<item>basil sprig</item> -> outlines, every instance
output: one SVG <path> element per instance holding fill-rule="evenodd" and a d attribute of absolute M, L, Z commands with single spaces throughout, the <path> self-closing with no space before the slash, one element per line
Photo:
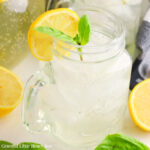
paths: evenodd
<path fill-rule="evenodd" d="M 64 41 L 67 42 L 74 44 L 81 45 L 81 46 L 86 45 L 89 41 L 90 40 L 91 28 L 89 19 L 87 15 L 83 15 L 80 19 L 78 26 L 78 35 L 77 33 L 75 37 L 72 37 L 66 34 L 65 33 L 50 27 L 46 27 L 42 26 L 34 28 L 34 30 L 35 30 L 42 33 L 47 34 L 56 38 Z M 82 48 L 78 48 L 78 50 L 80 54 L 80 60 L 82 61 L 83 59 L 82 54 L 81 56 L 82 50 Z"/>

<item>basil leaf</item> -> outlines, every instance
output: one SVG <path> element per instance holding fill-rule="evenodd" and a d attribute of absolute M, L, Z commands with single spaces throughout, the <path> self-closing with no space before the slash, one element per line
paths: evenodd
<path fill-rule="evenodd" d="M 28 142 L 24 142 L 19 144 L 17 149 L 20 150 L 33 150 L 31 149 L 36 150 L 47 150 L 41 145 L 36 143 Z"/>
<path fill-rule="evenodd" d="M 7 150 L 11 149 L 12 150 L 13 148 L 13 144 L 9 142 L 5 141 L 0 141 L 0 150 Z"/>
<path fill-rule="evenodd" d="M 135 139 L 128 137 L 122 134 L 112 134 L 114 135 L 109 135 L 103 140 L 101 144 L 96 147 L 95 150 L 149 150 L 149 148 L 147 146 L 140 142 Z"/>
<path fill-rule="evenodd" d="M 80 44 L 80 39 L 78 34 L 75 34 L 77 35 L 73 38 L 74 40 L 74 42 L 75 40 L 77 44 Z"/>
<path fill-rule="evenodd" d="M 47 34 L 60 40 L 62 40 L 66 42 L 72 43 L 73 44 L 77 44 L 71 36 L 67 35 L 64 33 L 58 30 L 54 29 L 50 27 L 45 27 L 39 26 L 41 27 L 37 27 L 33 29 L 42 33 Z"/>
<path fill-rule="evenodd" d="M 78 27 L 79 37 L 81 46 L 82 45 L 84 45 L 88 43 L 90 38 L 91 29 L 89 20 L 87 15 L 83 15 L 80 19 Z"/>

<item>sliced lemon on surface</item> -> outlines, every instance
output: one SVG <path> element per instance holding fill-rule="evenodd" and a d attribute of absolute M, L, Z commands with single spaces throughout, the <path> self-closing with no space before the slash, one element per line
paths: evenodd
<path fill-rule="evenodd" d="M 53 42 L 52 37 L 49 37 L 51 36 L 39 32 L 34 30 L 35 27 L 44 26 L 53 28 L 59 30 L 72 37 L 75 37 L 78 31 L 78 23 L 80 18 L 79 17 L 75 12 L 67 8 L 59 8 L 57 9 L 51 10 L 44 13 L 37 18 L 32 24 L 29 30 L 28 35 L 28 41 L 29 47 L 34 57 L 38 59 L 38 60 L 49 61 L 53 59 L 53 51 L 52 53 L 53 46 Z"/>
<path fill-rule="evenodd" d="M 150 79 L 146 79 L 148 80 L 143 81 L 137 85 L 136 86 L 132 91 L 129 97 L 129 108 L 130 114 L 133 120 L 137 126 L 146 131 L 150 131 Z"/>
<path fill-rule="evenodd" d="M 23 84 L 19 78 L 20 77 L 18 77 L 12 72 L 3 67 L 0 66 L 0 117 L 1 117 L 9 113 L 14 109 L 16 108 L 16 107 L 21 101 L 23 97 L 23 94 L 24 88 Z"/>

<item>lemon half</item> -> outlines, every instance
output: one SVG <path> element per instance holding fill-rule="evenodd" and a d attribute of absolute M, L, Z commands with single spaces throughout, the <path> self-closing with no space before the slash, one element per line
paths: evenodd
<path fill-rule="evenodd" d="M 24 87 L 22 82 L 17 75 L 7 69 L 3 67 L 0 67 L 0 117 L 1 117 L 9 113 L 14 109 L 17 107 L 17 106 L 21 101 L 23 97 L 23 95 Z"/>
<path fill-rule="evenodd" d="M 137 85 L 135 87 L 132 91 L 129 97 L 129 108 L 130 114 L 133 120 L 137 126 L 146 131 L 150 131 L 150 79 L 146 79 L 148 80 L 143 81 Z"/>

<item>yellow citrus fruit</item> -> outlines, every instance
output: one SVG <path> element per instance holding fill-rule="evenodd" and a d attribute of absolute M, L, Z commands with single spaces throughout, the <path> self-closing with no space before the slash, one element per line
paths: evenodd
<path fill-rule="evenodd" d="M 130 114 L 133 120 L 137 126 L 146 131 L 150 131 L 150 79 L 148 79 L 143 81 L 137 85 L 136 86 L 132 91 L 129 97 L 129 108 Z"/>
<path fill-rule="evenodd" d="M 72 37 L 75 37 L 78 31 L 78 27 L 79 17 L 75 12 L 67 8 L 60 8 L 52 10 L 51 10 L 44 13 L 37 18 L 32 24 L 29 30 L 28 35 L 28 43 L 31 51 L 34 57 L 38 59 L 38 60 L 49 61 L 53 59 L 53 54 L 52 50 L 53 46 L 53 42 L 52 38 L 48 35 L 44 34 L 34 30 L 35 27 L 44 26 L 51 27 L 55 29 L 59 30 Z"/>
<path fill-rule="evenodd" d="M 9 0 L 0 0 L 0 4 L 2 2 L 8 1 Z"/>
<path fill-rule="evenodd" d="M 23 92 L 24 88 L 23 84 L 19 78 L 20 77 L 18 77 L 12 72 L 5 68 L 0 66 L 0 117 L 1 117 L 11 112 L 21 101 L 23 96 Z"/>

